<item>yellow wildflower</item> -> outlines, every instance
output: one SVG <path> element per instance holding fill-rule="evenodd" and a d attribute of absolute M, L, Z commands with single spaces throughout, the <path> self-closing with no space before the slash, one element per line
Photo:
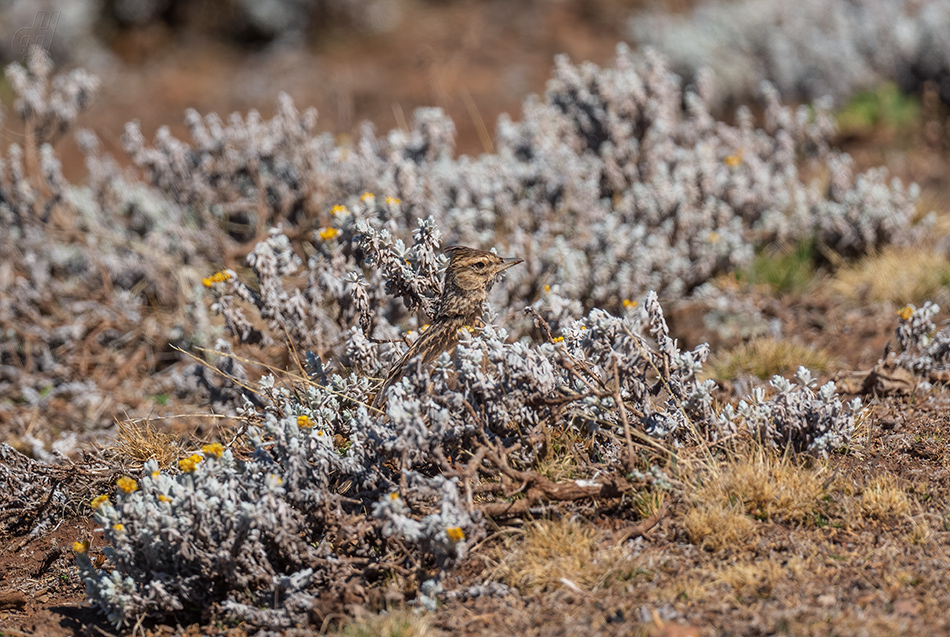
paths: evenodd
<path fill-rule="evenodd" d="M 331 211 L 330 211 L 332 215 L 338 215 L 345 214 L 349 212 L 346 206 L 339 204 L 332 206 Z"/>
<path fill-rule="evenodd" d="M 180 470 L 185 473 L 189 473 L 196 470 L 198 463 L 203 462 L 203 457 L 197 454 L 193 454 L 192 456 L 182 459 L 178 462 Z"/>
<path fill-rule="evenodd" d="M 401 203 L 401 200 L 395 197 L 391 196 L 387 196 L 385 199 L 386 204 L 390 205 L 391 206 L 397 205 Z"/>
<path fill-rule="evenodd" d="M 160 478 L 161 472 L 160 470 L 156 470 L 151 473 L 151 477 L 154 479 Z"/>
<path fill-rule="evenodd" d="M 89 541 L 76 541 L 73 545 L 73 551 L 78 554 L 84 554 L 88 552 L 89 546 Z"/>
<path fill-rule="evenodd" d="M 161 502 L 171 502 L 172 500 L 170 497 L 163 494 L 159 494 L 157 499 Z"/>
<path fill-rule="evenodd" d="M 109 499 L 107 495 L 99 495 L 93 499 L 90 503 L 91 508 L 98 509 L 102 505 L 108 503 Z"/>
<path fill-rule="evenodd" d="M 710 232 L 708 235 L 708 240 L 711 244 L 715 244 L 719 242 L 721 240 L 721 236 L 716 232 Z"/>
<path fill-rule="evenodd" d="M 303 428 L 309 428 L 313 426 L 313 424 L 308 415 L 299 415 L 297 418 L 297 426 Z"/>
<path fill-rule="evenodd" d="M 123 477 L 118 479 L 116 483 L 119 489 L 128 494 L 134 492 L 138 490 L 138 486 L 137 482 L 133 479 L 128 477 Z"/>
<path fill-rule="evenodd" d="M 455 543 L 459 542 L 465 539 L 465 533 L 461 528 L 456 526 L 457 527 L 450 527 L 446 529 L 446 533 L 450 540 Z"/>
<path fill-rule="evenodd" d="M 332 227 L 322 229 L 319 233 L 320 240 L 326 241 L 330 240 L 334 238 L 341 232 L 337 229 Z"/>
<path fill-rule="evenodd" d="M 217 443 L 213 443 L 205 445 L 201 448 L 206 457 L 207 456 L 221 457 L 225 450 L 222 444 L 215 442 Z"/>
<path fill-rule="evenodd" d="M 203 278 L 202 282 L 205 287 L 212 287 L 216 283 L 226 282 L 231 279 L 231 275 L 226 271 L 219 271 L 211 276 Z"/>
<path fill-rule="evenodd" d="M 906 321 L 910 319 L 913 315 L 915 311 L 909 304 L 899 310 L 897 313 L 901 320 Z"/>
<path fill-rule="evenodd" d="M 562 336 L 557 336 L 552 339 L 554 343 L 559 343 L 564 341 L 564 337 Z"/>
<path fill-rule="evenodd" d="M 426 330 L 430 327 L 430 324 L 425 324 L 420 328 L 420 332 L 424 332 Z"/>
<path fill-rule="evenodd" d="M 372 193 L 367 191 L 362 194 L 360 198 L 364 203 L 368 203 L 374 200 L 376 196 Z"/>
<path fill-rule="evenodd" d="M 112 526 L 113 530 L 119 533 L 125 532 L 124 531 L 124 524 L 120 523 L 117 523 Z"/>
<path fill-rule="evenodd" d="M 547 294 L 548 293 L 551 291 L 551 286 L 546 284 L 545 286 L 544 284 L 544 290 Z"/>
<path fill-rule="evenodd" d="M 637 307 L 638 303 L 638 302 L 628 299 L 624 299 L 622 303 L 624 308 L 630 308 Z"/>
<path fill-rule="evenodd" d="M 400 497 L 399 496 L 398 492 L 392 492 L 389 497 L 390 497 L 390 499 L 395 501 L 396 500 Z"/>

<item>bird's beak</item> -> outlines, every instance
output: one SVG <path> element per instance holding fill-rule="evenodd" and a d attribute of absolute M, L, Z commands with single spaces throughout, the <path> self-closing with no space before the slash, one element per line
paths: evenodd
<path fill-rule="evenodd" d="M 503 260 L 502 264 L 499 266 L 498 271 L 500 273 L 515 265 L 522 263 L 524 259 L 518 258 L 508 258 Z"/>

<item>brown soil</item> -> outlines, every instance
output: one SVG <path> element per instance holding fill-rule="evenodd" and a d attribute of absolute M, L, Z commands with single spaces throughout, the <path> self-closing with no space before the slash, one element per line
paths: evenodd
<path fill-rule="evenodd" d="M 17 631 L 28 634 L 52 636 L 81 634 L 85 626 L 98 623 L 101 618 L 90 609 L 83 608 L 84 588 L 74 563 L 73 542 L 92 534 L 93 526 L 88 520 L 67 518 L 52 532 L 30 541 L 28 537 L 5 537 L 0 557 L 0 634 L 16 636 Z"/>

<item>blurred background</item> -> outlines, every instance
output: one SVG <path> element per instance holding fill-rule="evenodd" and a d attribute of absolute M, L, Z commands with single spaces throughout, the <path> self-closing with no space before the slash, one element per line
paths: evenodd
<path fill-rule="evenodd" d="M 148 139 L 160 125 L 168 125 L 174 134 L 182 135 L 185 108 L 225 115 L 257 108 L 266 118 L 276 109 L 278 91 L 288 92 L 299 109 L 314 105 L 319 111 L 319 129 L 343 136 L 355 135 L 361 122 L 368 119 L 381 131 L 405 125 L 416 106 L 442 106 L 456 122 L 459 153 L 480 153 L 490 142 L 499 113 L 508 112 L 517 119 L 525 95 L 543 91 L 556 53 L 605 65 L 612 59 L 637 0 L 322 0 L 4 0 L 0 5 L 0 53 L 3 65 L 22 58 L 27 46 L 43 39 L 58 69 L 81 66 L 101 77 L 103 85 L 93 107 L 78 123 L 97 132 L 109 152 L 122 157 L 119 139 L 124 122 L 138 118 Z M 68 179 L 82 172 L 81 157 L 69 139 L 58 146 Z M 3 145 L 18 140 L 10 118 L 6 118 Z M 14 98 L 7 82 L 0 84 L 0 98 L 8 108 Z"/>
<path fill-rule="evenodd" d="M 457 153 L 472 154 L 490 150 L 498 114 L 508 113 L 517 121 L 526 95 L 543 92 L 557 54 L 566 54 L 572 61 L 611 65 L 619 41 L 641 51 L 652 46 L 688 84 L 699 81 L 702 68 L 711 71 L 705 94 L 717 117 L 730 121 L 738 104 L 755 103 L 763 79 L 775 84 L 785 102 L 807 103 L 826 95 L 834 99 L 840 144 L 865 166 L 886 163 L 896 174 L 927 186 L 943 180 L 943 170 L 934 170 L 934 157 L 906 156 L 909 145 L 936 151 L 941 160 L 949 145 L 946 103 L 950 102 L 950 0 L 802 0 L 793 4 L 780 0 L 260 0 L 0 0 L 0 65 L 22 59 L 31 43 L 48 48 L 58 71 L 82 66 L 103 81 L 93 107 L 82 115 L 77 126 L 94 129 L 111 155 L 124 158 L 119 139 L 125 122 L 138 119 L 148 140 L 164 124 L 177 137 L 185 136 L 184 110 L 222 115 L 256 109 L 266 118 L 273 114 L 280 90 L 290 94 L 299 110 L 314 106 L 319 110 L 318 130 L 332 132 L 343 143 L 356 137 L 362 121 L 372 122 L 379 133 L 406 126 L 417 106 L 441 106 L 455 122 Z M 81 178 L 85 170 L 75 143 L 69 135 L 56 146 L 68 180 Z M 0 145 L 20 141 L 16 118 L 4 119 Z M 0 103 L 9 108 L 14 98 L 8 82 L 0 78 Z"/>

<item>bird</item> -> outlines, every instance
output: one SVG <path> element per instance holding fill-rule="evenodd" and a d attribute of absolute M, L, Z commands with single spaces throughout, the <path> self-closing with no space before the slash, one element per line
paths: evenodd
<path fill-rule="evenodd" d="M 503 258 L 490 252 L 463 246 L 450 246 L 443 251 L 451 258 L 444 274 L 442 293 L 436 305 L 430 325 L 391 368 L 375 397 L 372 407 L 379 408 L 385 403 L 386 393 L 390 386 L 402 377 L 408 363 L 418 357 L 423 365 L 429 365 L 445 351 L 454 350 L 459 341 L 459 329 L 471 329 L 480 322 L 489 293 L 499 274 L 513 266 L 524 262 L 519 258 Z"/>

